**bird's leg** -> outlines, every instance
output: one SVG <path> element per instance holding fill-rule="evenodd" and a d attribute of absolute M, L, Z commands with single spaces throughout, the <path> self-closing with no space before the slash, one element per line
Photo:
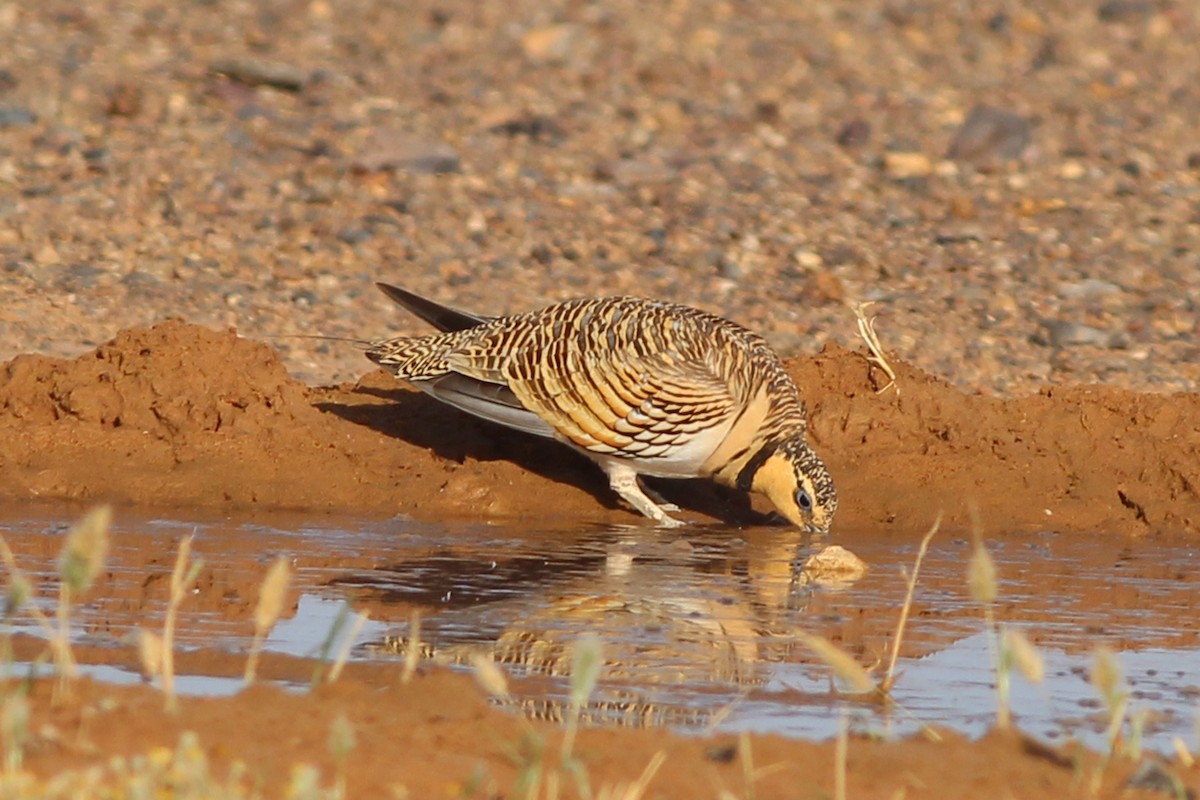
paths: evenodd
<path fill-rule="evenodd" d="M 678 505 L 668 501 L 659 493 L 649 487 L 638 477 L 638 485 L 645 495 L 661 509 L 667 512 L 678 512 L 682 509 Z"/>
<path fill-rule="evenodd" d="M 636 509 L 662 527 L 681 527 L 684 523 L 669 516 L 667 512 L 648 497 L 639 484 L 637 472 L 626 464 L 604 465 L 609 478 L 611 488 Z"/>

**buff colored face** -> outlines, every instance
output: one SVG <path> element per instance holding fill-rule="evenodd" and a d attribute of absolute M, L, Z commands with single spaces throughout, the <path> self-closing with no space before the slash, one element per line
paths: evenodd
<path fill-rule="evenodd" d="M 828 532 L 836 507 L 836 498 L 831 502 L 822 502 L 813 479 L 797 465 L 784 455 L 776 454 L 767 459 L 756 474 L 753 485 L 754 490 L 768 497 L 780 513 L 794 525 L 812 532 Z"/>

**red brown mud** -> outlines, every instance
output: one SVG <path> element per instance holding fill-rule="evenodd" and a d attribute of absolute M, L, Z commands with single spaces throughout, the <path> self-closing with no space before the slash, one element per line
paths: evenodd
<path fill-rule="evenodd" d="M 448 518 L 635 523 L 635 515 L 618 506 L 597 469 L 559 445 L 509 433 L 445 408 L 376 370 L 353 385 L 313 388 L 292 380 L 269 346 L 179 322 L 127 330 L 93 352 L 71 361 L 33 355 L 15 357 L 0 372 L 0 495 L 7 500 L 47 499 L 213 509 L 286 509 L 408 516 L 423 520 Z M 881 392 L 883 375 L 859 353 L 832 346 L 815 356 L 788 363 L 811 410 L 811 439 L 830 466 L 842 498 L 837 527 L 890 529 L 905 534 L 926 528 L 940 510 L 950 526 L 970 525 L 973 506 L 987 531 L 1047 529 L 1104 533 L 1195 533 L 1200 527 L 1200 394 L 1155 395 L 1091 386 L 1048 389 L 1034 396 L 1008 400 L 967 394 L 936 378 L 900 363 L 896 387 Z M 746 500 L 706 482 L 664 484 L 663 490 L 703 517 L 735 522 L 747 520 Z"/>
<path fill-rule="evenodd" d="M 101 763 L 107 756 L 143 753 L 152 745 L 174 746 L 183 731 L 198 731 L 216 775 L 237 760 L 247 764 L 249 779 L 268 787 L 286 786 L 295 763 L 317 764 L 328 784 L 339 771 L 328 744 L 335 719 L 342 714 L 354 725 L 356 744 L 344 763 L 349 797 L 371 798 L 514 797 L 522 749 L 529 752 L 540 738 L 548 768 L 557 760 L 563 732 L 546 724 L 530 723 L 494 709 L 459 676 L 436 671 L 380 688 L 345 679 L 299 695 L 268 686 L 255 686 L 232 698 L 181 698 L 177 713 L 165 712 L 161 693 L 146 686 L 116 687 L 79 680 L 67 701 L 54 702 L 49 681 L 33 686 L 34 726 L 55 731 L 55 739 L 29 755 L 29 768 L 45 776 L 84 763 Z M 938 732 L 940 742 L 920 737 L 896 742 L 852 738 L 847 751 L 847 796 L 858 798 L 931 797 L 958 798 L 995 797 L 1039 798 L 1106 797 L 1149 798 L 1166 796 L 1149 790 L 1122 789 L 1135 767 L 1128 761 L 1104 767 L 1100 784 L 1093 792 L 1090 781 L 1098 765 L 1094 753 L 1049 748 L 1013 733 L 994 732 L 973 743 L 952 732 Z M 813 798 L 833 796 L 835 744 L 796 741 L 773 735 L 756 735 L 742 748 L 736 736 L 686 737 L 652 729 L 583 728 L 573 750 L 586 769 L 594 792 L 634 783 L 658 752 L 665 757 L 642 797 L 685 798 L 748 797 Z M 564 776 L 562 797 L 576 797 L 576 783 Z M 1193 768 L 1189 779 L 1194 786 L 1200 772 Z"/>
<path fill-rule="evenodd" d="M 0 368 L 0 497 L 8 504 L 47 500 L 219 513 L 250 510 L 405 515 L 418 519 L 520 520 L 543 526 L 639 521 L 611 498 L 597 469 L 564 448 L 508 433 L 459 415 L 375 371 L 353 385 L 313 388 L 291 379 L 269 346 L 179 322 L 123 331 L 114 340 L 75 360 L 22 355 Z M 1194 536 L 1200 526 L 1200 398 L 1192 394 L 1153 395 L 1096 387 L 1058 388 L 1011 401 L 968 394 L 904 364 L 897 365 L 897 387 L 880 392 L 886 378 L 859 353 L 832 347 L 789 365 L 810 407 L 812 441 L 828 462 L 843 496 L 836 527 L 911 538 L 944 511 L 948 527 L 969 528 L 973 507 L 988 534 L 1046 529 L 1110 536 Z M 465 677 L 433 669 L 404 686 L 393 672 L 351 669 L 339 683 L 303 694 L 263 686 L 230 698 L 184 698 L 177 714 L 165 713 L 157 690 L 79 682 L 67 702 L 53 703 L 49 683 L 32 685 L 33 729 L 44 732 L 27 754 L 26 767 L 42 776 L 177 742 L 181 731 L 196 731 L 209 758 L 220 767 L 240 759 L 276 793 L 294 763 L 317 763 L 327 778 L 337 773 L 328 748 L 330 725 L 342 713 L 354 724 L 358 743 L 345 766 L 351 797 L 379 797 L 402 785 L 412 797 L 460 797 L 479 775 L 478 797 L 512 797 L 518 774 L 510 753 L 532 730 L 555 746 L 561 731 L 493 709 Z M 1087 780 L 1096 755 L 1045 749 L 1013 734 L 994 733 L 975 743 L 949 733 L 940 741 L 850 742 L 848 797 L 1150 797 L 1123 788 L 1133 764 L 1109 764 L 1095 793 Z M 666 756 L 645 797 L 816 797 L 833 793 L 834 745 L 754 734 L 748 752 L 729 736 L 683 737 L 656 730 L 585 729 L 576 747 L 595 788 L 634 781 L 660 749 Z M 762 522 L 744 498 L 702 481 L 660 486 L 698 521 Z M 238 583 L 238 613 L 249 614 L 251 587 Z M 264 675 L 283 678 L 295 671 L 266 660 Z M 1192 787 L 1200 785 L 1200 770 L 1173 766 Z M 215 601 L 230 594 L 217 581 L 203 594 Z M 196 659 L 197 671 L 228 673 L 226 668 Z M 169 570 L 169 550 L 147 569 Z"/>

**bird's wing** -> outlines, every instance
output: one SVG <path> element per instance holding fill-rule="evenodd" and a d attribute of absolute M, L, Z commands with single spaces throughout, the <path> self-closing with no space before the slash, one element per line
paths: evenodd
<path fill-rule="evenodd" d="M 476 379 L 456 372 L 451 372 L 434 379 L 413 382 L 416 386 L 436 399 L 475 416 L 521 431 L 549 438 L 555 438 L 555 429 L 535 413 L 526 409 L 507 386 Z"/>
<path fill-rule="evenodd" d="M 522 406 L 542 420 L 563 439 L 588 452 L 624 457 L 702 462 L 721 439 L 740 406 L 727 381 L 702 357 L 685 357 L 669 350 L 646 353 L 585 352 L 574 337 L 559 339 L 517 351 L 498 364 L 453 354 L 448 358 L 453 371 L 487 381 L 503 382 Z M 695 453 L 690 445 L 706 445 Z"/>

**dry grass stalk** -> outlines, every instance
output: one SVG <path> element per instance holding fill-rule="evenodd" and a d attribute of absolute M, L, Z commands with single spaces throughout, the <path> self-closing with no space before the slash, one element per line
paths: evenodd
<path fill-rule="evenodd" d="M 873 305 L 873 301 L 853 303 L 851 307 L 856 317 L 858 332 L 865 342 L 871 354 L 866 360 L 882 369 L 889 379 L 889 383 L 876 392 L 882 394 L 891 388 L 895 388 L 897 396 L 901 393 L 897 383 L 897 376 L 884 354 L 874 327 L 875 317 L 866 317 L 866 309 Z"/>
<path fill-rule="evenodd" d="M 49 619 L 36 604 L 28 603 L 33 594 L 32 582 L 16 563 L 15 556 L 4 538 L 0 535 L 0 555 L 7 571 L 8 579 L 5 602 L 5 618 L 8 623 L 19 609 L 28 604 L 29 613 L 41 628 L 48 641 L 53 642 L 56 638 L 56 632 Z M 6 629 L 4 650 L 5 664 L 9 662 L 11 647 L 9 640 L 12 631 Z"/>
<path fill-rule="evenodd" d="M 656 752 L 635 782 L 627 786 L 602 787 L 597 796 L 597 800 L 640 800 L 644 797 L 650 782 L 666 759 L 665 751 Z"/>
<path fill-rule="evenodd" d="M 928 549 L 929 544 L 938 531 L 942 520 L 942 512 L 939 511 L 934 523 L 921 541 L 911 574 L 908 578 L 905 598 L 898 621 L 888 667 L 884 678 L 879 687 L 884 693 L 888 693 L 895 682 L 895 670 L 903 638 L 910 612 L 921 565 Z"/>
<path fill-rule="evenodd" d="M 1122 672 L 1115 653 L 1105 646 L 1099 646 L 1094 653 L 1092 666 L 1089 676 L 1090 681 L 1101 697 L 1109 714 L 1109 723 L 1106 733 L 1109 756 L 1115 752 L 1120 735 L 1121 728 L 1128 705 L 1129 693 L 1125 686 Z"/>
<path fill-rule="evenodd" d="M 148 679 L 152 679 L 161 675 L 163 670 L 164 652 L 164 641 L 157 633 L 143 629 L 137 629 L 137 647 L 143 675 Z"/>
<path fill-rule="evenodd" d="M 255 680 L 258 659 L 265 639 L 271 629 L 281 616 L 291 579 L 292 571 L 287 558 L 281 556 L 273 562 L 262 585 L 259 598 L 254 615 L 255 633 L 244 676 L 245 683 L 249 685 Z"/>
<path fill-rule="evenodd" d="M 966 583 L 970 597 L 982 607 L 985 619 L 986 633 L 989 650 L 997 677 L 997 728 L 1006 729 L 1011 728 L 1011 712 L 1008 704 L 1009 690 L 1009 670 L 1005 662 L 995 617 L 993 605 L 998 597 L 998 577 L 994 561 L 983 543 L 977 510 L 972 506 L 974 548 L 967 567 Z"/>
<path fill-rule="evenodd" d="M 194 533 L 183 538 L 179 545 L 170 581 L 170 591 L 161 642 L 161 671 L 167 709 L 173 710 L 177 703 L 174 687 L 174 666 L 173 653 L 178 611 L 191 588 L 203 565 L 203 559 L 198 559 L 189 566 L 189 562 Z"/>
<path fill-rule="evenodd" d="M 409 633 L 401 679 L 401 684 L 408 684 L 414 676 L 420 661 L 420 646 L 421 618 L 419 610 L 414 609 L 410 618 Z"/>
<path fill-rule="evenodd" d="M 508 687 L 507 677 L 501 668 L 487 655 L 480 653 L 476 653 L 471 658 L 474 678 L 478 684 L 487 694 L 502 700 L 509 700 L 511 696 Z"/>
<path fill-rule="evenodd" d="M 1040 652 L 1020 629 L 1005 627 L 1003 634 L 1003 646 L 1007 654 L 1006 661 L 1010 661 L 1030 683 L 1039 684 L 1045 679 L 1045 668 L 1044 661 Z"/>
<path fill-rule="evenodd" d="M 88 590 L 103 570 L 109 547 L 109 533 L 112 517 L 112 508 L 106 505 L 91 509 L 68 531 L 59 560 L 60 581 L 57 614 L 58 627 L 52 643 L 60 681 L 76 677 L 78 672 L 70 647 L 70 609 L 72 594 L 80 594 Z"/>
<path fill-rule="evenodd" d="M 796 635 L 813 653 L 832 669 L 836 677 L 851 694 L 864 694 L 876 692 L 877 688 L 868 671 L 846 652 L 823 637 L 798 630 Z"/>
<path fill-rule="evenodd" d="M 847 800 L 847 768 L 848 754 L 849 722 L 844 707 L 840 716 L 838 731 L 835 744 L 835 772 L 834 795 L 835 800 Z"/>
<path fill-rule="evenodd" d="M 588 702 L 597 682 L 602 665 L 601 643 L 599 637 L 593 633 L 585 633 L 577 639 L 573 647 L 570 686 L 571 699 L 568 720 L 562 746 L 562 760 L 565 764 L 570 760 L 577 731 L 579 719 L 582 709 Z"/>
<path fill-rule="evenodd" d="M 369 618 L 369 613 L 356 613 L 350 629 L 340 643 L 337 654 L 326 679 L 327 682 L 333 682 L 338 678 L 348 660 L 351 651 L 362 629 Z"/>

